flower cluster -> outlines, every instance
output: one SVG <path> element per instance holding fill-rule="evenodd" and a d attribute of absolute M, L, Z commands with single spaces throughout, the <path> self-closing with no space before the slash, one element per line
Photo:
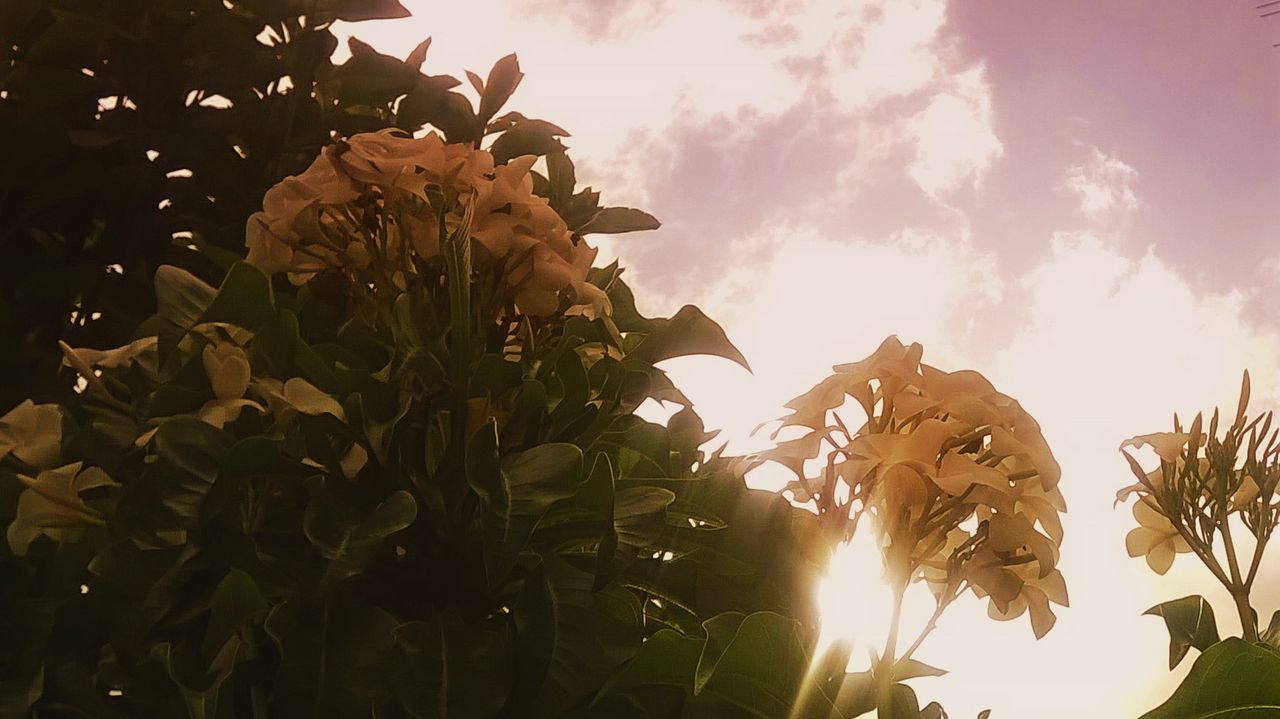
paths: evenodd
<path fill-rule="evenodd" d="M 1238 408 L 1232 424 L 1219 432 L 1219 416 L 1216 409 L 1206 429 L 1201 413 L 1185 429 L 1175 415 L 1174 431 L 1138 435 L 1125 441 L 1119 446 L 1138 482 L 1118 491 L 1116 504 L 1137 496 L 1132 512 L 1139 525 L 1126 536 L 1126 547 L 1131 557 L 1143 556 L 1152 570 L 1161 575 L 1168 571 L 1177 553 L 1196 553 L 1225 585 L 1251 586 L 1264 546 L 1280 520 L 1280 498 L 1277 494 L 1277 482 L 1280 478 L 1280 428 L 1273 429 L 1271 412 L 1251 419 L 1245 414 L 1249 398 L 1249 377 L 1245 373 Z M 1251 564 L 1237 565 L 1230 524 L 1236 517 L 1254 537 L 1256 549 Z M 1152 449 L 1160 464 L 1147 471 L 1130 450 Z M 1227 567 L 1219 565 L 1213 544 L 1220 534 L 1231 556 Z"/>
<path fill-rule="evenodd" d="M 862 516 L 869 514 L 880 537 L 890 581 L 903 587 L 914 581 L 927 581 L 941 608 L 968 589 L 990 599 L 990 615 L 998 619 L 1011 619 L 1029 612 L 1035 634 L 1042 637 L 1056 621 L 1049 602 L 1067 605 L 1066 586 L 1056 566 L 1063 534 L 1060 515 L 1066 507 L 1058 488 L 1061 471 L 1035 420 L 1013 399 L 997 391 L 981 374 L 973 371 L 945 372 L 921 362 L 921 345 L 905 346 L 891 336 L 871 356 L 859 362 L 835 367 L 835 373 L 790 403 L 778 432 L 799 432 L 759 457 L 785 465 L 797 478 L 787 486 L 799 502 L 814 501 L 830 532 L 846 537 L 854 532 Z M 867 419 L 853 426 L 841 416 L 856 405 Z"/>
<path fill-rule="evenodd" d="M 527 154 L 497 166 L 491 153 L 468 144 L 447 144 L 433 132 L 417 139 L 392 129 L 356 135 L 327 148 L 304 173 L 284 179 L 264 196 L 263 210 L 250 216 L 246 229 L 248 261 L 267 273 L 286 272 L 293 282 L 301 285 L 323 271 L 336 270 L 352 275 L 358 287 L 376 283 L 402 288 L 417 275 L 424 275 L 449 236 L 458 232 L 470 238 L 499 269 L 509 297 L 522 313 L 543 316 L 556 312 L 567 289 L 568 304 L 599 313 L 607 312 L 608 298 L 585 278 L 598 251 L 572 232 L 544 197 L 534 194 L 533 166 L 538 158 Z"/>

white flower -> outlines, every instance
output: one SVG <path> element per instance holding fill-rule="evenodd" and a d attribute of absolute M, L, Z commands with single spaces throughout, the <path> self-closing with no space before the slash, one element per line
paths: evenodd
<path fill-rule="evenodd" d="M 42 469 L 54 466 L 60 460 L 62 435 L 62 411 L 56 404 L 35 405 L 31 400 L 26 400 L 0 418 L 0 460 L 12 453 L 20 461 Z"/>
<path fill-rule="evenodd" d="M 14 554 L 24 557 L 32 540 L 42 535 L 59 542 L 75 541 L 87 526 L 103 526 L 106 522 L 101 514 L 87 505 L 80 497 L 81 492 L 100 487 L 119 486 L 99 467 L 82 468 L 82 463 L 77 462 L 65 466 L 40 472 L 35 479 L 21 474 L 18 478 L 26 488 L 19 497 L 16 515 L 7 532 L 8 541 Z"/>

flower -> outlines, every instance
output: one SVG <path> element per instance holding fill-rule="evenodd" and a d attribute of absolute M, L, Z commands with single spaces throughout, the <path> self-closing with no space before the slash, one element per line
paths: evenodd
<path fill-rule="evenodd" d="M 585 281 L 597 251 L 574 235 L 546 199 L 535 194 L 532 167 L 538 158 L 527 154 L 496 166 L 491 154 L 465 143 L 447 144 L 434 132 L 418 139 L 392 129 L 356 135 L 327 148 L 305 172 L 282 181 L 265 194 L 262 211 L 252 214 L 245 229 L 249 263 L 268 273 L 285 272 L 295 284 L 304 284 L 323 271 L 333 269 L 360 275 L 362 285 L 390 278 L 397 289 L 408 287 L 407 276 L 421 270 L 417 263 L 405 260 L 406 249 L 421 260 L 438 256 L 445 236 L 467 225 L 470 237 L 503 274 L 507 296 L 524 314 L 548 315 L 558 310 L 565 290 L 570 306 L 591 317 L 606 314 L 612 309 L 603 294 Z"/>
<path fill-rule="evenodd" d="M 1164 462 L 1175 463 L 1189 443 L 1191 437 L 1190 433 L 1176 432 L 1159 432 L 1132 437 L 1121 444 L 1122 451 L 1127 447 L 1138 449 L 1149 445 Z"/>
<path fill-rule="evenodd" d="M 82 467 L 82 463 L 77 462 L 56 468 L 42 471 L 34 478 L 20 474 L 17 479 L 26 487 L 19 497 L 16 516 L 8 528 L 7 539 L 14 554 L 24 556 L 33 540 L 42 535 L 59 542 L 76 541 L 86 527 L 104 525 L 105 521 L 102 514 L 87 505 L 80 497 L 80 493 L 96 488 L 119 486 L 99 467 Z"/>
<path fill-rule="evenodd" d="M 50 468 L 59 461 L 61 453 L 62 429 L 62 410 L 55 404 L 36 405 L 29 398 L 0 418 L 0 461 L 11 454 L 24 463 L 40 468 Z"/>
<path fill-rule="evenodd" d="M 1143 497 L 1133 505 L 1133 515 L 1140 525 L 1126 535 L 1126 548 L 1130 557 L 1144 556 L 1150 568 L 1158 574 L 1163 575 L 1168 571 L 1177 553 L 1188 553 L 1192 551 L 1190 546 L 1166 516 L 1153 506 L 1153 500 Z"/>
<path fill-rule="evenodd" d="M 242 348 L 232 342 L 221 341 L 204 346 L 202 353 L 202 362 L 215 398 L 205 403 L 197 413 L 198 418 L 218 428 L 236 419 L 245 408 L 253 408 L 263 412 L 263 407 L 255 401 L 243 398 L 248 387 L 251 375 L 249 360 Z"/>
<path fill-rule="evenodd" d="M 1056 568 L 1042 577 L 1036 576 L 1028 564 L 1014 566 L 1006 570 L 1022 582 L 1016 594 L 1006 602 L 999 602 L 993 594 L 988 606 L 988 616 L 999 621 L 1010 621 L 1028 612 L 1034 635 L 1039 639 L 1049 632 L 1056 623 L 1056 617 L 1049 603 L 1070 606 L 1064 576 Z"/>

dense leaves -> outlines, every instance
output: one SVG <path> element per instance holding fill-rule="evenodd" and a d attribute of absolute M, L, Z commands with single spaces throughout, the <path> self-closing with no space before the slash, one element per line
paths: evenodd
<path fill-rule="evenodd" d="M 706 353 L 747 364 L 716 323 L 691 306 L 666 319 L 640 315 L 617 266 L 594 268 L 586 234 L 654 229 L 658 221 L 637 209 L 601 207 L 597 191 L 578 187 L 557 126 L 501 109 L 523 77 L 514 55 L 500 60 L 486 78 L 469 76 L 481 103 L 474 110 L 450 78 L 422 74 L 427 42 L 401 62 L 354 41 L 350 61 L 333 67 L 328 21 L 400 16 L 398 2 L 309 3 L 246 2 L 179 10 L 48 3 L 4 29 L 22 29 L 0 105 L 8 122 L 52 112 L 72 139 L 70 106 L 119 83 L 117 105 L 78 120 L 111 137 L 64 153 L 46 177 L 35 170 L 5 201 L 16 207 L 5 266 L 36 266 L 30 282 L 73 264 L 95 269 L 95 281 L 55 290 L 57 314 L 22 325 L 24 391 L 57 402 L 20 404 L 0 419 L 0 519 L 6 527 L 0 701 L 7 715 L 444 717 L 668 716 L 672 685 L 622 679 L 680 657 L 651 657 L 654 648 L 698 645 L 684 716 L 783 716 L 799 695 L 816 627 L 809 589 L 819 551 L 814 517 L 773 494 L 748 490 L 734 463 L 704 448 L 714 437 L 655 362 Z M 62 99 L 19 79 L 53 56 L 41 49 L 67 40 L 82 88 Z M 135 173 L 142 179 L 81 203 L 74 184 L 44 211 L 31 210 L 42 184 L 82 172 L 97 187 Z M 649 399 L 680 406 L 665 425 L 634 414 Z M 5 311 L 20 312 L 33 285 L 6 285 Z M 69 328 L 62 318 L 73 308 L 88 321 Z"/>

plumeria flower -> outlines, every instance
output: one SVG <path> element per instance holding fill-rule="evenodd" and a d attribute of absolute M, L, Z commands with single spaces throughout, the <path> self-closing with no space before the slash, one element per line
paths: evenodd
<path fill-rule="evenodd" d="M 27 399 L 0 418 L 0 461 L 11 454 L 24 463 L 43 469 L 51 467 L 59 462 L 61 454 L 62 432 L 62 411 L 56 404 L 36 404 Z"/>
<path fill-rule="evenodd" d="M 1121 444 L 1122 451 L 1129 446 L 1139 450 L 1144 446 L 1150 446 L 1163 462 L 1176 463 L 1190 441 L 1191 434 L 1181 432 L 1158 432 L 1149 434 L 1132 437 Z"/>
<path fill-rule="evenodd" d="M 105 525 L 105 520 L 102 514 L 87 505 L 80 497 L 81 493 L 95 488 L 119 486 L 99 467 L 83 467 L 81 461 L 41 472 L 34 478 L 19 474 L 18 479 L 25 487 L 18 500 L 16 516 L 8 529 L 7 538 L 14 555 L 25 556 L 32 540 L 42 535 L 59 542 L 76 541 L 86 527 Z"/>
<path fill-rule="evenodd" d="M 1188 553 L 1193 550 L 1166 516 L 1150 504 L 1153 500 L 1143 497 L 1133 505 L 1133 514 L 1140 526 L 1130 531 L 1126 537 L 1126 547 L 1130 557 L 1144 556 L 1151 569 L 1161 575 L 1165 574 L 1171 566 L 1176 553 Z"/>
<path fill-rule="evenodd" d="M 1031 564 L 1013 565 L 1008 569 L 1022 581 L 1021 587 L 1017 594 L 1002 607 L 993 598 L 988 607 L 988 616 L 999 621 L 1009 621 L 1029 613 L 1032 629 L 1037 639 L 1041 638 L 1051 630 L 1056 623 L 1056 617 L 1049 603 L 1070 606 L 1066 584 L 1063 576 L 1056 568 L 1043 576 L 1037 576 Z"/>
<path fill-rule="evenodd" d="M 251 370 L 248 358 L 242 348 L 230 342 L 223 341 L 215 344 L 206 345 L 202 352 L 202 361 L 215 398 L 205 403 L 197 413 L 199 419 L 219 428 L 236 419 L 246 407 L 264 411 L 260 403 L 244 398 L 251 376 Z"/>
<path fill-rule="evenodd" d="M 328 414 L 345 421 L 345 413 L 341 405 L 333 396 L 329 395 L 302 378 L 296 377 L 283 382 L 272 379 L 255 380 L 252 384 L 252 391 L 266 401 L 278 423 L 288 422 L 295 412 L 312 415 Z"/>

